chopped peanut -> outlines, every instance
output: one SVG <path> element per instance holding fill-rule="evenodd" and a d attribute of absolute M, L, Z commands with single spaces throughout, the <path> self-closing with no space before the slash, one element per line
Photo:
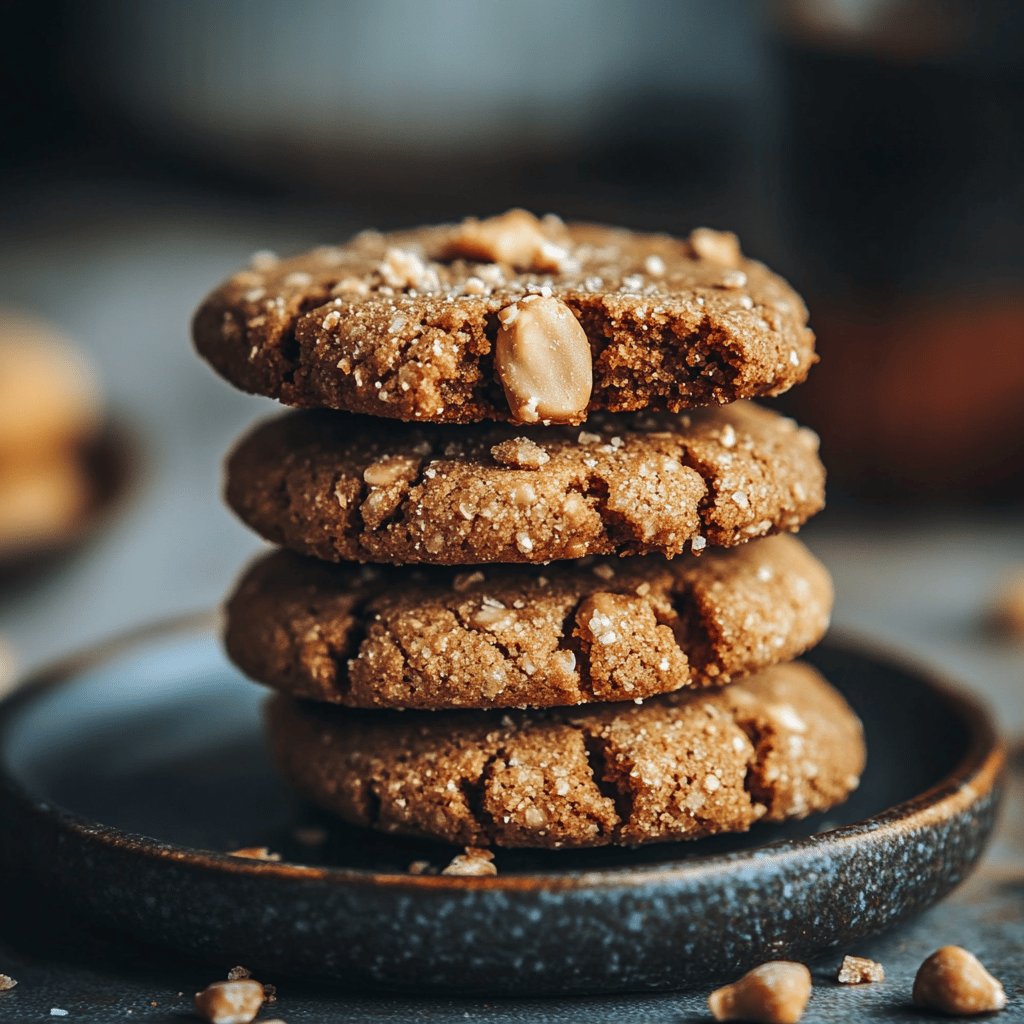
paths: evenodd
<path fill-rule="evenodd" d="M 796 1024 L 801 1018 L 811 994 L 812 985 L 810 972 L 803 964 L 785 961 L 773 961 L 755 968 L 733 983 L 715 991 L 708 997 L 708 1006 L 716 1021 L 745 1021 L 754 1024 Z"/>
<path fill-rule="evenodd" d="M 946 946 L 939 949 L 925 960 L 917 972 L 912 991 L 914 1003 L 921 1007 L 959 1016 L 983 1014 L 1001 1010 L 1006 1006 L 1006 996 L 1002 984 L 991 975 L 974 955 L 961 947 Z"/>

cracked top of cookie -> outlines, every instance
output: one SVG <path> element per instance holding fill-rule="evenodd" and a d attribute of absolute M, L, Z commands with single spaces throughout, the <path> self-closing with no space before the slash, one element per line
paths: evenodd
<path fill-rule="evenodd" d="M 279 550 L 253 564 L 237 586 L 226 607 L 225 645 L 232 660 L 252 678 L 301 698 L 356 707 L 422 709 L 540 707 L 637 700 L 682 688 L 718 685 L 770 665 L 790 660 L 821 640 L 829 621 L 833 591 L 827 571 L 794 537 L 778 536 L 695 558 L 586 559 L 540 567 L 429 568 L 332 565 Z"/>
<path fill-rule="evenodd" d="M 264 252 L 210 295 L 195 314 L 192 331 L 198 351 L 235 386 L 294 406 L 336 409 L 398 419 L 456 423 L 499 420 L 521 423 L 581 423 L 592 411 L 680 410 L 782 392 L 805 378 L 816 357 L 804 303 L 786 282 L 743 254 L 734 235 L 698 228 L 686 240 L 511 211 L 497 217 L 394 233 L 364 232 L 340 247 L 323 247 L 284 261 Z"/>
<path fill-rule="evenodd" d="M 396 423 L 325 412 L 291 413 L 258 426 L 239 443 L 227 462 L 227 502 L 244 521 L 271 542 L 322 560 L 441 564 L 551 561 L 588 555 L 699 552 L 706 546 L 734 546 L 760 536 L 797 528 L 824 505 L 824 478 L 816 434 L 769 410 L 742 402 L 683 414 L 597 414 L 582 428 L 488 426 L 469 431 L 453 426 Z"/>

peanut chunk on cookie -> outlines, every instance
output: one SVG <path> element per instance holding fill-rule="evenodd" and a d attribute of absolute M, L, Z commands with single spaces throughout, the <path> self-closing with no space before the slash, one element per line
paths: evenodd
<path fill-rule="evenodd" d="M 912 991 L 913 1002 L 918 1006 L 956 1016 L 979 1015 L 1001 1010 L 1006 1006 L 1006 995 L 1002 984 L 990 974 L 974 955 L 959 946 L 946 946 L 940 948 L 925 960 L 917 972 Z"/>
<path fill-rule="evenodd" d="M 559 271 L 567 259 L 566 250 L 549 240 L 544 233 L 540 220 L 526 210 L 517 208 L 500 215 L 482 220 L 467 218 L 453 229 L 444 252 L 447 258 L 462 258 L 484 262 L 508 264 L 518 270 Z"/>
<path fill-rule="evenodd" d="M 713 992 L 708 999 L 708 1005 L 715 1021 L 744 1021 L 756 1024 L 796 1024 L 801 1018 L 811 995 L 812 984 L 810 972 L 804 964 L 786 961 L 773 961 L 755 968 L 736 981 Z"/>
<path fill-rule="evenodd" d="M 593 385 L 591 348 L 585 332 L 568 306 L 553 297 L 530 296 L 499 311 L 500 324 L 495 345 L 495 367 L 514 421 L 526 423 L 572 423 L 581 421 L 585 416 Z"/>
<path fill-rule="evenodd" d="M 522 469 L 538 469 L 550 461 L 550 457 L 545 449 L 530 439 L 523 437 L 517 437 L 493 445 L 490 449 L 491 456 L 498 463 L 505 466 Z"/>
<path fill-rule="evenodd" d="M 742 256 L 738 237 L 732 232 L 719 231 L 702 227 L 693 230 L 689 237 L 690 246 L 698 258 L 727 266 L 738 266 Z"/>

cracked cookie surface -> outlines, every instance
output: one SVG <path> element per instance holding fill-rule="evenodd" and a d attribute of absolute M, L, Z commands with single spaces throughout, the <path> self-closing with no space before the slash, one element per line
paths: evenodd
<path fill-rule="evenodd" d="M 642 705 L 620 704 L 540 712 L 392 712 L 328 708 L 277 695 L 268 706 L 266 718 L 273 754 L 284 775 L 301 794 L 348 821 L 386 831 L 428 837 L 462 845 L 559 848 L 691 839 L 717 833 L 747 831 L 757 820 L 780 821 L 835 806 L 856 787 L 866 759 L 861 724 L 845 700 L 810 667 L 793 663 L 770 668 L 720 690 L 680 692 L 653 698 Z"/>
<path fill-rule="evenodd" d="M 402 424 L 328 412 L 293 413 L 261 425 L 241 441 L 228 460 L 226 499 L 242 520 L 271 542 L 323 560 L 437 564 L 536 563 L 594 555 L 660 553 L 672 557 L 689 547 L 732 546 L 772 533 L 795 529 L 824 506 L 824 474 L 814 433 L 773 412 L 745 402 L 686 414 L 597 415 L 582 428 L 493 425 L 471 431 L 438 425 Z"/>
<path fill-rule="evenodd" d="M 388 234 L 364 232 L 343 246 L 321 248 L 284 261 L 263 253 L 208 296 L 193 318 L 193 336 L 198 351 L 233 385 L 295 406 L 335 409 L 397 419 L 460 423 L 517 418 L 505 396 L 494 363 L 500 313 L 531 294 L 557 300 L 581 324 L 592 352 L 592 391 L 584 408 L 568 411 L 566 422 L 578 422 L 594 411 L 678 410 L 779 393 L 804 379 L 816 358 L 805 306 L 795 290 L 761 264 L 742 256 L 734 236 L 700 229 L 684 239 L 521 214 L 534 222 L 538 246 L 524 257 L 499 245 L 459 244 L 460 225 L 444 225 Z"/>
<path fill-rule="evenodd" d="M 699 557 L 599 559 L 541 567 L 487 567 L 486 571 L 444 568 L 414 569 L 329 565 L 282 551 L 260 558 L 243 577 L 227 605 L 225 640 L 230 658 L 252 678 L 298 697 L 350 706 L 430 709 L 539 707 L 633 700 L 686 687 L 715 685 L 799 655 L 820 640 L 828 625 L 832 599 L 831 581 L 824 567 L 795 538 L 779 536 Z"/>

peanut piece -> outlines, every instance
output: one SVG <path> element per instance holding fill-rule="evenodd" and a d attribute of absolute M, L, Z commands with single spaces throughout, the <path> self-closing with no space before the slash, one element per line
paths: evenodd
<path fill-rule="evenodd" d="M 812 985 L 810 972 L 803 964 L 785 961 L 773 961 L 755 968 L 732 984 L 716 990 L 708 998 L 709 1008 L 716 1021 L 744 1021 L 756 1024 L 796 1024 L 801 1018 L 811 994 Z"/>
<path fill-rule="evenodd" d="M 202 991 L 195 994 L 194 1003 L 198 1015 L 211 1024 L 250 1024 L 256 1017 L 264 1002 L 264 988 L 259 982 L 251 979 L 214 982 Z"/>
<path fill-rule="evenodd" d="M 946 946 L 937 950 L 923 962 L 916 975 L 912 992 L 913 1001 L 918 1006 L 957 1016 L 984 1014 L 1003 1009 L 1006 1005 L 1006 996 L 1002 984 L 991 975 L 974 955 L 961 947 Z"/>
<path fill-rule="evenodd" d="M 0 974 L 0 992 L 11 990 L 17 986 L 17 981 L 11 977 L 5 974 Z"/>
<path fill-rule="evenodd" d="M 739 240 L 734 233 L 718 231 L 707 228 L 697 228 L 691 232 L 689 239 L 691 247 L 698 258 L 733 267 L 739 263 L 741 256 Z"/>
<path fill-rule="evenodd" d="M 464 258 L 478 261 L 507 264 L 519 270 L 558 271 L 565 263 L 567 254 L 565 250 L 551 242 L 544 234 L 541 221 L 528 211 L 516 208 L 501 215 L 482 220 L 468 218 L 455 228 L 449 238 L 444 253 L 445 258 Z"/>
<path fill-rule="evenodd" d="M 592 391 L 592 356 L 589 342 L 583 329 L 568 306 L 553 297 L 530 296 L 500 311 L 498 315 L 500 323 L 495 346 L 495 366 L 513 418 L 518 422 L 533 423 L 540 421 L 559 423 L 579 422 L 585 413 Z"/>
<path fill-rule="evenodd" d="M 441 875 L 458 876 L 497 876 L 497 867 L 493 863 L 494 856 L 492 852 L 486 849 L 473 847 L 466 847 L 463 854 L 456 855 L 449 864 L 441 871 Z"/>
<path fill-rule="evenodd" d="M 391 455 L 382 458 L 369 465 L 363 472 L 363 479 L 366 484 L 372 487 L 385 487 L 403 481 L 409 481 L 415 476 L 420 464 L 420 460 L 401 455 Z"/>
<path fill-rule="evenodd" d="M 884 981 L 885 975 L 883 966 L 879 963 L 867 958 L 845 955 L 837 973 L 837 981 L 841 984 L 850 984 L 879 983 Z"/>

